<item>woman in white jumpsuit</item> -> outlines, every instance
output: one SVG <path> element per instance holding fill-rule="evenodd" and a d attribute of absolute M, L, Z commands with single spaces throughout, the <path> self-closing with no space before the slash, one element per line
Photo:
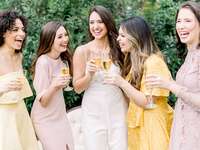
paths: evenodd
<path fill-rule="evenodd" d="M 95 6 L 90 10 L 89 21 L 89 33 L 92 41 L 78 47 L 75 52 L 73 60 L 74 77 L 73 82 L 74 88 L 76 92 L 80 93 L 85 91 L 83 98 L 82 105 L 82 128 L 84 136 L 83 138 L 84 142 L 85 150 L 127 150 L 127 138 L 126 117 L 127 105 L 123 94 L 120 88 L 112 85 L 107 85 L 103 83 L 103 79 L 106 71 L 102 71 L 102 66 L 101 62 L 98 63 L 95 59 L 94 55 L 95 53 L 102 57 L 102 53 L 103 54 L 107 53 L 110 58 L 112 62 L 108 72 L 120 74 L 120 67 L 122 66 L 123 56 L 120 50 L 116 40 L 118 33 L 113 19 L 111 14 L 109 10 L 101 6 Z"/>

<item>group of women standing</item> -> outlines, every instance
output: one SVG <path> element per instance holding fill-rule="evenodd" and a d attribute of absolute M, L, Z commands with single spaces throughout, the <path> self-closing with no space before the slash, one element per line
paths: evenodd
<path fill-rule="evenodd" d="M 74 150 L 73 140 L 70 126 L 67 118 L 62 90 L 68 85 L 73 74 L 73 82 L 74 90 L 78 93 L 84 92 L 82 103 L 82 119 L 81 124 L 83 132 L 83 142 L 85 150 L 189 150 L 187 149 L 197 150 L 200 144 L 199 116 L 200 102 L 198 98 L 200 85 L 199 83 L 200 63 L 199 59 L 200 31 L 200 4 L 195 2 L 188 1 L 182 4 L 177 12 L 176 21 L 177 42 L 186 49 L 187 55 L 183 64 L 177 74 L 176 81 L 173 81 L 162 54 L 153 38 L 151 31 L 146 21 L 140 17 L 132 17 L 122 21 L 118 32 L 110 11 L 102 6 L 94 6 L 90 11 L 88 19 L 89 25 L 89 33 L 91 40 L 87 43 L 78 47 L 75 51 L 72 63 L 72 56 L 69 49 L 69 33 L 62 23 L 53 21 L 43 26 L 40 36 L 40 40 L 37 52 L 37 56 L 33 64 L 33 84 L 37 95 L 33 105 L 30 119 L 24 103 L 22 99 L 32 95 L 29 85 L 23 74 L 22 67 L 22 49 L 26 36 L 26 19 L 12 11 L 0 13 L 0 123 L 0 149 L 5 150 L 38 150 L 34 129 L 37 137 L 41 142 L 44 150 Z M 174 120 L 172 125 L 173 113 L 173 109 L 167 104 L 167 98 L 169 95 L 169 91 L 173 92 L 178 98 L 175 110 Z M 67 67 L 71 69 L 67 70 L 62 69 Z M 32 127 L 31 118 L 34 128 Z"/>

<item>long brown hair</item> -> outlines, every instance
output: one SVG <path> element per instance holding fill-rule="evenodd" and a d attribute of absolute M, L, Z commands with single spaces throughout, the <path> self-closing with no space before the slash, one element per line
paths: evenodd
<path fill-rule="evenodd" d="M 140 17 L 132 17 L 122 21 L 120 26 L 126 35 L 126 36 L 131 43 L 132 45 L 132 49 L 130 53 L 126 54 L 126 56 L 124 61 L 124 65 L 122 71 L 122 77 L 126 77 L 131 70 L 132 75 L 131 82 L 131 83 L 135 88 L 139 89 L 140 87 L 142 77 L 144 68 L 144 63 L 147 58 L 151 55 L 153 54 L 157 54 L 161 55 L 161 53 L 157 45 L 154 40 L 150 29 L 148 25 L 144 19 Z"/>
<path fill-rule="evenodd" d="M 34 75 L 36 62 L 39 57 L 44 54 L 46 54 L 51 51 L 52 45 L 53 45 L 57 30 L 62 26 L 64 27 L 64 25 L 62 23 L 54 21 L 50 21 L 52 22 L 49 22 L 45 25 L 44 25 L 40 34 L 40 39 L 39 46 L 37 50 L 36 58 L 33 63 L 32 68 L 32 73 L 34 77 Z M 68 42 L 68 46 L 66 51 L 61 53 L 60 56 L 62 60 L 64 60 L 68 61 L 70 69 L 70 73 L 72 76 L 72 56 L 70 52 L 69 44 Z M 69 36 L 69 32 L 66 30 L 68 34 Z"/>
<path fill-rule="evenodd" d="M 99 15 L 106 27 L 108 32 L 108 37 L 110 49 L 110 54 L 113 61 L 113 62 L 117 64 L 122 68 L 123 61 L 124 55 L 121 51 L 119 45 L 117 41 L 118 33 L 118 31 L 115 25 L 115 22 L 112 16 L 112 13 L 106 8 L 102 6 L 98 5 L 93 7 L 92 7 L 89 13 L 88 22 L 90 17 L 90 16 L 92 12 L 96 12 Z M 94 38 L 90 32 L 89 30 L 89 34 L 90 40 L 93 40 Z"/>

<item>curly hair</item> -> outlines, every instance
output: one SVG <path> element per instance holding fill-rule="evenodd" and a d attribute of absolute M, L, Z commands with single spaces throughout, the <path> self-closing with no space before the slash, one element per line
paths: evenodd
<path fill-rule="evenodd" d="M 26 33 L 27 24 L 27 20 L 24 16 L 20 15 L 15 11 L 9 10 L 11 11 L 6 11 L 0 12 L 0 46 L 2 46 L 3 45 L 5 41 L 4 34 L 8 31 L 12 30 L 15 24 L 16 19 L 20 19 L 22 23 L 24 26 L 24 30 Z M 24 42 L 25 42 L 24 40 L 23 44 L 24 46 Z"/>

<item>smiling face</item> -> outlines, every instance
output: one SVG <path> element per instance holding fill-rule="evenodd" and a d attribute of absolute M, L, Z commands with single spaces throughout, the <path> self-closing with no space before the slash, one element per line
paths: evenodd
<path fill-rule="evenodd" d="M 132 48 L 132 44 L 130 40 L 129 41 L 128 36 L 126 32 L 124 31 L 123 30 L 121 26 L 119 29 L 119 35 L 117 39 L 117 40 L 119 43 L 121 50 L 123 53 L 126 52 L 130 52 Z"/>
<path fill-rule="evenodd" d="M 176 30 L 181 42 L 186 44 L 187 45 L 197 45 L 199 43 L 200 25 L 196 17 L 192 11 L 188 8 L 181 8 L 179 12 L 177 17 L 176 24 Z"/>
<path fill-rule="evenodd" d="M 92 35 L 95 39 L 100 39 L 106 36 L 108 31 L 107 30 L 106 26 L 103 22 L 101 18 L 98 13 L 97 13 L 94 11 L 93 11 L 90 16 L 89 19 L 89 28 Z"/>
<path fill-rule="evenodd" d="M 55 37 L 54 42 L 52 46 L 52 51 L 54 51 L 58 53 L 61 53 L 67 50 L 68 43 L 69 41 L 69 37 L 67 32 L 63 26 L 60 26 L 57 31 Z"/>
<path fill-rule="evenodd" d="M 5 41 L 4 45 L 5 45 L 9 48 L 15 50 L 19 50 L 21 49 L 26 35 L 24 30 L 24 26 L 21 20 L 20 19 L 16 19 L 14 25 L 11 29 L 6 31 L 4 35 Z"/>

